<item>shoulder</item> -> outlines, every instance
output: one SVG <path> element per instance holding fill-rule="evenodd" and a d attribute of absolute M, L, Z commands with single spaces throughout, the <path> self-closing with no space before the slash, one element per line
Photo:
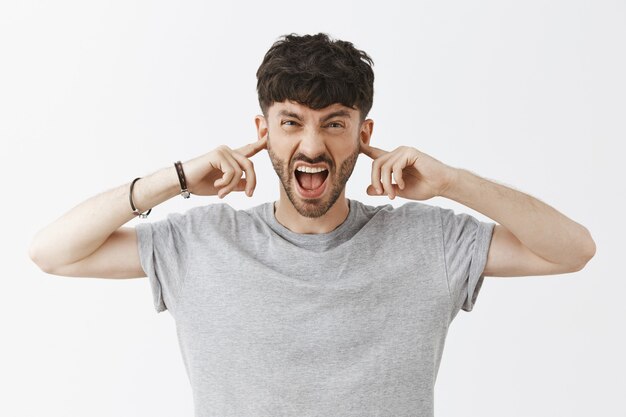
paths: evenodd
<path fill-rule="evenodd" d="M 369 229 L 395 236 L 423 236 L 428 235 L 437 236 L 441 236 L 441 216 L 439 207 L 418 202 L 410 201 L 398 206 L 388 204 L 377 206 L 372 206 L 357 202 L 356 207 L 361 211 L 364 216 L 368 217 Z"/>
<path fill-rule="evenodd" d="M 182 213 L 174 212 L 168 214 L 168 218 L 177 219 L 185 219 L 190 220 L 201 219 L 207 217 L 222 217 L 226 218 L 241 217 L 245 217 L 250 215 L 252 211 L 256 210 L 264 204 L 247 209 L 237 209 L 231 206 L 227 203 L 213 203 L 211 204 L 197 206 L 189 209 Z"/>
<path fill-rule="evenodd" d="M 162 219 L 149 223 L 155 227 L 171 227 L 185 232 L 202 231 L 216 227 L 221 228 L 230 226 L 239 219 L 250 216 L 246 210 L 238 210 L 225 203 L 214 203 L 212 204 L 203 205 L 193 207 L 183 212 L 170 212 Z"/>
<path fill-rule="evenodd" d="M 407 202 L 399 206 L 395 206 L 388 204 L 377 206 L 371 206 L 355 200 L 357 208 L 365 213 L 378 216 L 389 220 L 393 219 L 414 218 L 418 217 L 425 221 L 431 221 L 440 216 L 440 207 L 413 201 Z"/>

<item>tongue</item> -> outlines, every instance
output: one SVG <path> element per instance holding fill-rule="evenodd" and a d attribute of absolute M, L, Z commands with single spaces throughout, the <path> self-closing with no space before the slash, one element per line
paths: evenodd
<path fill-rule="evenodd" d="M 303 189 L 311 190 L 316 189 L 320 187 L 324 181 L 326 174 L 325 172 L 315 173 L 307 173 L 299 172 L 299 183 Z"/>

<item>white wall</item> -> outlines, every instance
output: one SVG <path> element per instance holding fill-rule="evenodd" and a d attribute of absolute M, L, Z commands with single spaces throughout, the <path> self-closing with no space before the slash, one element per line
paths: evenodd
<path fill-rule="evenodd" d="M 192 416 L 191 393 L 180 356 L 172 316 L 154 312 L 147 279 L 117 280 L 60 277 L 44 274 L 28 259 L 28 247 L 34 233 L 89 197 L 169 165 L 205 153 L 223 143 L 236 148 L 257 138 L 252 117 L 259 113 L 255 73 L 267 49 L 281 34 L 326 32 L 370 53 L 375 63 L 375 103 L 369 116 L 376 121 L 371 144 L 389 150 L 401 145 L 413 146 L 448 164 L 464 168 L 533 195 L 589 228 L 597 243 L 597 255 L 582 272 L 551 277 L 487 278 L 473 312 L 460 312 L 450 329 L 436 388 L 436 416 L 626 416 L 623 395 L 626 384 L 625 277 L 623 270 L 624 202 L 623 143 L 626 138 L 626 4 L 618 1 L 434 2 L 261 2 L 65 1 L 14 1 L 0 5 L 0 120 L 2 201 L 4 277 L 0 281 L 0 416 Z M 278 181 L 265 152 L 254 157 L 259 182 L 253 198 L 232 194 L 223 201 L 244 209 L 278 197 Z M 349 182 L 347 196 L 374 205 L 390 203 L 386 198 L 365 195 L 371 162 L 362 155 Z M 166 213 L 218 201 L 194 196 L 190 199 L 174 198 L 154 208 L 148 220 L 134 219 L 128 225 L 165 218 Z M 438 198 L 426 202 L 485 217 L 451 201 Z"/>

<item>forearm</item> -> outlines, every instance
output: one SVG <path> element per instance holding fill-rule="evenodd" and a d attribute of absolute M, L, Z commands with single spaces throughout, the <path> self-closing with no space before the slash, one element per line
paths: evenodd
<path fill-rule="evenodd" d="M 132 212 L 129 199 L 130 182 L 94 196 L 76 206 L 49 225 L 39 231 L 34 237 L 30 247 L 30 256 L 40 267 L 47 268 L 74 263 L 90 255 L 103 244 L 112 233 L 130 220 L 136 217 Z M 178 194 L 180 187 L 175 167 L 163 168 L 149 175 L 143 177 L 134 184 L 133 191 L 133 201 L 136 208 L 142 212 L 152 208 Z"/>
<path fill-rule="evenodd" d="M 575 222 L 548 205 L 528 195 L 477 176 L 466 170 L 458 169 L 456 178 L 441 196 L 454 200 L 483 214 L 505 227 L 512 233 L 529 249 L 537 255 L 551 262 L 564 265 L 575 265 L 587 260 L 595 253 L 595 244 L 588 230 L 580 224 Z"/>

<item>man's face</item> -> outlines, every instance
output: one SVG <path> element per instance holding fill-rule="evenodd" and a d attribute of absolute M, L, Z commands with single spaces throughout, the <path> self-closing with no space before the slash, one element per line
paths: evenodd
<path fill-rule="evenodd" d="M 268 109 L 267 121 L 257 116 L 257 125 L 260 135 L 267 134 L 267 150 L 274 168 L 291 203 L 302 216 L 314 218 L 323 216 L 334 204 L 341 195 L 356 163 L 360 150 L 360 139 L 369 142 L 373 121 L 367 120 L 359 125 L 359 111 L 337 103 L 320 110 L 314 110 L 298 103 L 287 100 L 281 103 L 275 103 Z M 307 173 L 295 170 L 302 167 L 315 171 L 324 169 L 320 172 Z"/>

